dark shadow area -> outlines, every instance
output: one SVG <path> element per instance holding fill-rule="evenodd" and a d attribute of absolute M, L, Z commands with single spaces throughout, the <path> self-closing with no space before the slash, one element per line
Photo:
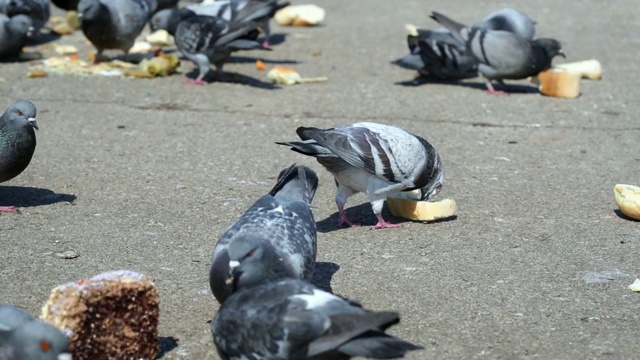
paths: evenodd
<path fill-rule="evenodd" d="M 446 81 L 434 79 L 423 76 L 420 76 L 413 79 L 394 83 L 396 85 L 411 87 L 415 87 L 430 83 L 435 84 L 457 86 L 481 90 L 486 90 L 486 86 L 485 83 L 457 81 Z M 502 84 L 493 82 L 494 90 L 504 91 L 508 93 L 539 93 L 537 86 L 533 85 L 513 84 Z"/>
<path fill-rule="evenodd" d="M 271 90 L 280 89 L 280 87 L 269 82 L 265 82 L 249 76 L 231 72 L 223 72 L 219 78 L 216 78 L 216 71 L 209 71 L 203 80 L 209 83 L 222 82 L 233 83 L 240 84 L 262 89 L 266 89 Z M 185 74 L 189 79 L 195 79 L 199 74 L 198 69 L 196 68 Z M 195 86 L 200 86 L 198 85 L 192 85 Z"/>
<path fill-rule="evenodd" d="M 178 339 L 175 338 L 170 336 L 168 337 L 162 337 L 162 335 L 159 339 L 159 344 L 160 342 L 159 349 L 159 353 L 157 357 L 157 359 L 161 358 L 168 353 L 174 349 L 178 347 Z"/>
<path fill-rule="evenodd" d="M 59 194 L 47 189 L 30 187 L 8 186 L 0 186 L 0 206 L 30 207 L 48 205 L 63 202 L 71 203 L 76 199 L 76 195 L 66 194 Z"/>
<path fill-rule="evenodd" d="M 632 221 L 636 222 L 640 222 L 640 220 L 632 219 L 634 218 L 629 217 L 623 213 L 618 209 L 614 210 L 614 212 L 617 216 L 623 219 Z"/>
<path fill-rule="evenodd" d="M 269 47 L 276 45 L 276 46 L 281 44 L 285 42 L 287 37 L 288 33 L 274 33 L 270 35 L 269 40 Z M 265 39 L 264 37 L 259 40 L 262 41 Z"/>
<path fill-rule="evenodd" d="M 48 31 L 50 32 L 41 32 L 33 36 L 28 38 L 25 46 L 36 46 L 52 42 L 57 40 L 61 38 L 61 35 L 58 34 L 52 31 Z"/>
<path fill-rule="evenodd" d="M 312 278 L 310 282 L 322 290 L 332 293 L 331 283 L 332 277 L 340 268 L 340 266 L 332 262 L 317 262 L 315 265 L 315 269 Z"/>
<path fill-rule="evenodd" d="M 227 63 L 234 63 L 243 64 L 250 63 L 252 64 L 259 60 L 263 61 L 266 64 L 299 64 L 301 61 L 293 60 L 271 60 L 263 59 L 259 57 L 243 56 L 232 56 Z"/>

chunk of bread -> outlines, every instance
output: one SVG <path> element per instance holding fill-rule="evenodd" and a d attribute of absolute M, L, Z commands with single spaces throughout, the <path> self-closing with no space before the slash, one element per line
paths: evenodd
<path fill-rule="evenodd" d="M 313 26 L 318 24 L 324 20 L 325 16 L 325 10 L 316 5 L 310 4 L 304 5 L 291 5 L 279 10 L 274 16 L 274 18 L 280 25 L 289 26 Z"/>
<path fill-rule="evenodd" d="M 450 199 L 446 199 L 436 202 L 424 201 L 420 201 L 407 198 L 393 197 L 388 197 L 386 201 L 390 211 L 395 216 L 412 220 L 429 221 L 454 216 L 457 209 L 457 206 L 454 200 Z"/>
<path fill-rule="evenodd" d="M 539 92 L 547 96 L 563 98 L 577 98 L 580 94 L 580 83 L 581 75 L 573 72 L 557 69 L 550 69 L 538 74 L 539 84 Z"/>
<path fill-rule="evenodd" d="M 42 309 L 41 319 L 66 332 L 70 339 L 70 352 L 74 360 L 91 359 L 155 359 L 159 352 L 158 324 L 159 320 L 159 297 L 153 281 L 146 276 L 130 271 L 123 270 L 104 273 L 90 279 L 64 284 L 53 289 L 49 299 Z"/>
<path fill-rule="evenodd" d="M 562 64 L 554 66 L 553 68 L 576 73 L 580 74 L 581 77 L 593 80 L 600 80 L 602 77 L 602 67 L 599 61 L 594 59 L 590 59 L 592 60 L 587 60 Z"/>
<path fill-rule="evenodd" d="M 622 213 L 627 216 L 631 218 L 636 220 L 640 220 L 640 187 L 635 186 L 631 185 L 621 184 L 617 184 L 614 188 L 614 193 L 615 201 L 619 208 Z"/>

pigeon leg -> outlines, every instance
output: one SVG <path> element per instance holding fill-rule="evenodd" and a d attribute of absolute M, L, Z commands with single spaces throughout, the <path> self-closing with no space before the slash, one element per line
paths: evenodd
<path fill-rule="evenodd" d="M 355 227 L 361 225 L 357 222 L 353 222 L 348 218 L 344 209 L 344 206 L 337 203 L 338 210 L 339 212 L 339 216 L 338 225 L 341 226 L 346 225 L 350 227 Z"/>
<path fill-rule="evenodd" d="M 373 229 L 390 228 L 397 228 L 401 227 L 401 224 L 396 224 L 385 221 L 380 213 L 375 214 L 378 220 L 378 222 L 373 228 Z"/>
<path fill-rule="evenodd" d="M 190 79 L 186 81 L 187 86 L 188 85 L 206 85 L 209 84 L 205 81 L 201 79 Z"/>
<path fill-rule="evenodd" d="M 489 94 L 496 95 L 507 95 L 509 94 L 503 91 L 495 90 L 490 80 L 487 80 L 486 83 L 487 90 L 485 92 Z"/>
<path fill-rule="evenodd" d="M 0 206 L 0 212 L 4 212 L 11 213 L 16 212 L 16 211 L 15 207 L 11 206 Z"/>

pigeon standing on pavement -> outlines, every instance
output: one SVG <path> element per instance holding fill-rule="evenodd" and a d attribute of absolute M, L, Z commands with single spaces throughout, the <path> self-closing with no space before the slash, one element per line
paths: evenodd
<path fill-rule="evenodd" d="M 492 79 L 500 82 L 504 79 L 522 79 L 535 75 L 550 68 L 553 58 L 558 55 L 565 57 L 561 45 L 557 40 L 549 38 L 542 38 L 531 40 L 509 31 L 499 30 L 486 30 L 475 27 L 469 28 L 437 12 L 433 12 L 431 17 L 449 30 L 454 37 L 465 44 L 467 53 L 475 57 L 479 63 L 478 68 L 479 72 L 486 80 L 487 92 L 493 94 L 506 94 L 502 91 L 496 91 L 491 83 Z"/>
<path fill-rule="evenodd" d="M 196 15 L 185 18 L 180 21 L 176 29 L 175 40 L 177 47 L 184 56 L 195 63 L 198 68 L 198 75 L 196 79 L 187 81 L 187 84 L 204 85 L 208 83 L 203 80 L 209 71 L 212 62 L 216 68 L 216 77 L 221 78 L 224 63 L 230 56 L 232 52 L 241 50 L 262 49 L 269 50 L 256 40 L 259 34 L 257 23 L 229 21 L 219 17 Z"/>
<path fill-rule="evenodd" d="M 31 18 L 25 15 L 17 15 L 10 18 L 4 14 L 0 14 L 0 58 L 18 57 L 21 53 L 22 49 L 25 44 L 32 29 L 32 22 Z"/>
<path fill-rule="evenodd" d="M 339 213 L 339 224 L 351 226 L 358 225 L 347 218 L 344 208 L 347 198 L 360 191 L 367 195 L 378 221 L 374 229 L 401 226 L 384 221 L 381 213 L 386 197 L 394 193 L 421 189 L 421 200 L 427 200 L 441 189 L 444 183 L 444 173 L 440 157 L 435 148 L 424 139 L 395 126 L 366 122 L 352 124 L 324 130 L 310 127 L 299 127 L 296 132 L 302 141 L 278 142 L 278 144 L 290 146 L 292 150 L 302 154 L 315 157 L 334 176 L 337 187 L 335 200 Z"/>
<path fill-rule="evenodd" d="M 411 53 L 391 63 L 405 68 L 416 70 L 422 75 L 441 80 L 458 80 L 477 76 L 477 70 L 478 60 L 471 54 L 467 53 L 465 43 L 453 36 L 449 30 L 445 29 L 428 30 L 424 29 L 416 29 L 414 34 L 408 35 L 407 42 Z M 517 10 L 510 8 L 504 8 L 487 16 L 472 27 L 487 30 L 498 30 L 509 31 L 527 39 L 532 40 L 535 34 L 535 22 L 527 15 Z"/>
<path fill-rule="evenodd" d="M 78 14 L 80 19 L 82 31 L 88 39 L 97 48 L 96 61 L 98 61 L 104 49 L 116 49 L 123 50 L 126 56 L 134 43 L 136 38 L 141 32 L 157 6 L 156 0 L 81 0 L 78 5 Z"/>
<path fill-rule="evenodd" d="M 278 281 L 251 287 L 243 287 L 225 301 L 212 322 L 211 329 L 215 345 L 221 358 L 227 360 L 256 359 L 348 359 L 352 357 L 363 357 L 377 359 L 401 358 L 409 351 L 422 349 L 422 347 L 386 334 L 385 330 L 400 321 L 399 314 L 394 312 L 375 312 L 364 309 L 357 302 L 323 291 L 308 283 L 298 279 L 283 279 Z"/>
<path fill-rule="evenodd" d="M 0 304 L 0 359 L 5 360 L 54 360 L 59 358 L 68 351 L 69 341 L 67 337 L 59 330 L 51 325 L 38 320 L 35 320 L 25 312 L 11 305 Z"/>
<path fill-rule="evenodd" d="M 315 264 L 317 245 L 316 226 L 310 206 L 318 184 L 317 175 L 307 167 L 293 165 L 281 172 L 273 189 L 254 203 L 221 237 L 215 247 L 209 276 L 211 289 L 217 300 L 221 303 L 239 287 L 250 286 L 285 277 L 308 279 L 312 276 Z M 237 273 L 232 283 L 227 282 L 229 275 L 234 269 Z M 271 263 L 277 263 L 279 267 L 274 267 Z"/>
<path fill-rule="evenodd" d="M 31 18 L 33 28 L 37 31 L 46 24 L 50 17 L 50 5 L 49 0 L 0 0 L 0 13 L 3 13 L 10 17 L 13 17 L 20 14 L 26 15 Z"/>
<path fill-rule="evenodd" d="M 17 100 L 10 104 L 0 118 L 0 183 L 7 181 L 15 177 L 25 170 L 30 162 L 36 147 L 36 138 L 34 129 L 38 129 L 36 118 L 36 108 L 34 104 L 27 100 Z M 0 212 L 14 212 L 16 208 L 12 207 L 1 206 Z"/>

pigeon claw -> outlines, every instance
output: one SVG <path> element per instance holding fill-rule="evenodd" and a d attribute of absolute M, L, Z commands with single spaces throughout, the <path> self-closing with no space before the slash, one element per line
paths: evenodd
<path fill-rule="evenodd" d="M 188 85 L 205 85 L 209 84 L 205 81 L 200 79 L 190 79 L 186 81 L 187 86 Z"/>
<path fill-rule="evenodd" d="M 485 90 L 485 93 L 492 95 L 506 96 L 509 95 L 508 93 L 504 91 L 498 90 L 492 89 L 494 90 Z"/>
<path fill-rule="evenodd" d="M 382 218 L 381 214 L 376 214 L 377 219 L 378 217 L 378 222 L 373 228 L 374 230 L 378 229 L 387 228 L 397 228 L 401 227 L 401 224 L 398 224 L 390 223 L 386 221 Z"/>
<path fill-rule="evenodd" d="M 12 213 L 16 212 L 16 208 L 12 206 L 0 206 L 0 212 L 3 212 Z"/>

